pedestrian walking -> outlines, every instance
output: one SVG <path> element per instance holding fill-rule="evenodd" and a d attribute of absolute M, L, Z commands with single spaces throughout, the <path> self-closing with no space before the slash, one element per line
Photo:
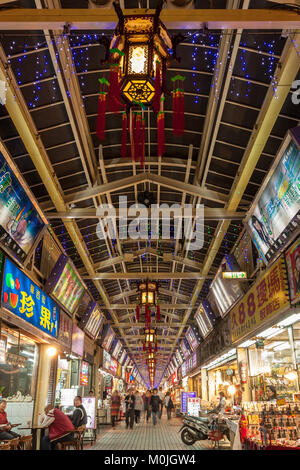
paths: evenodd
<path fill-rule="evenodd" d="M 169 421 L 171 419 L 171 415 L 173 408 L 174 410 L 174 406 L 170 393 L 171 392 L 167 392 L 167 393 L 165 397 L 165 405 L 167 413 L 167 417 Z"/>
<path fill-rule="evenodd" d="M 137 425 L 140 421 L 140 418 L 141 412 L 144 408 L 144 405 L 142 397 L 139 393 L 138 389 L 135 394 L 135 405 L 134 409 L 135 413 L 135 422 Z"/>
<path fill-rule="evenodd" d="M 121 403 L 121 398 L 117 390 L 114 390 L 113 394 L 112 392 L 111 403 L 111 416 L 112 426 L 115 430 L 115 422 L 117 421 L 120 409 Z"/>
<path fill-rule="evenodd" d="M 134 420 L 135 416 L 135 409 L 134 411 L 135 405 L 135 399 L 134 390 L 130 390 L 129 394 L 125 397 L 126 409 L 126 428 L 127 430 L 130 425 L 130 429 L 133 429 Z"/>
<path fill-rule="evenodd" d="M 151 391 L 149 390 L 148 389 L 145 395 L 144 403 L 144 407 L 146 419 L 147 423 L 148 422 L 151 415 L 151 407 L 150 403 L 151 399 Z"/>
<path fill-rule="evenodd" d="M 158 394 L 158 392 L 157 388 L 154 388 L 153 393 L 150 400 L 150 404 L 152 412 L 153 425 L 156 425 L 157 423 L 157 419 L 159 416 L 159 414 L 161 406 L 161 400 Z"/>

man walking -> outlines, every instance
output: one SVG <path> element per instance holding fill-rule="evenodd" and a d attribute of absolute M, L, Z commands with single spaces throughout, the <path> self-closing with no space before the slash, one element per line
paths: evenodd
<path fill-rule="evenodd" d="M 125 397 L 126 411 L 126 428 L 127 430 L 130 425 L 130 429 L 133 429 L 134 420 L 135 416 L 135 399 L 134 390 L 130 390 L 129 394 Z"/>
<path fill-rule="evenodd" d="M 153 394 L 151 397 L 150 404 L 152 411 L 153 426 L 154 424 L 155 426 L 157 422 L 157 418 L 159 415 L 160 409 L 162 404 L 161 401 L 161 400 L 158 394 L 157 388 L 154 388 L 153 393 Z"/>

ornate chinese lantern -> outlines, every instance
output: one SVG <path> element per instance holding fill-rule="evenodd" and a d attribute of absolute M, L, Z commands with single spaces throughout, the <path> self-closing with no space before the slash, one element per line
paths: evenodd
<path fill-rule="evenodd" d="M 165 83 L 166 70 L 171 57 L 170 51 L 173 50 L 172 58 L 176 58 L 176 48 L 179 42 L 185 38 L 181 34 L 172 39 L 163 23 L 159 19 L 160 13 L 162 9 L 163 1 L 159 1 L 155 13 L 138 13 L 137 9 L 134 14 L 124 15 L 118 2 L 113 2 L 119 20 L 113 36 L 110 41 L 105 37 L 99 41 L 106 46 L 106 57 L 110 66 L 107 95 L 107 103 L 109 111 L 117 112 L 123 107 L 122 120 L 122 138 L 121 153 L 123 157 L 127 156 L 127 133 L 129 132 L 130 140 L 131 156 L 133 160 L 140 161 L 142 167 L 144 166 L 145 146 L 145 127 L 144 110 L 149 106 L 153 106 L 153 111 L 157 114 L 158 136 L 158 156 L 162 156 L 165 150 L 164 135 L 164 94 L 166 90 Z M 177 80 L 173 90 L 173 103 L 175 107 L 175 118 L 174 133 L 181 136 L 183 121 L 183 91 Z M 103 108 L 107 93 L 100 89 L 99 112 L 102 116 L 98 119 L 97 134 L 100 140 L 104 138 Z M 130 109 L 129 119 L 126 117 Z"/>

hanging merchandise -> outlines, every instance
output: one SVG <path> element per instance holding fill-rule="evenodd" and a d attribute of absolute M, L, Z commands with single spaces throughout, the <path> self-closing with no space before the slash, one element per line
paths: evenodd
<path fill-rule="evenodd" d="M 184 115 L 184 98 L 183 81 L 185 80 L 185 76 L 177 75 L 170 80 L 173 82 L 172 103 L 173 101 L 173 134 L 177 136 L 183 135 L 185 122 Z"/>
<path fill-rule="evenodd" d="M 99 78 L 100 86 L 100 90 L 98 104 L 98 108 L 96 124 L 96 133 L 98 137 L 100 140 L 104 140 L 105 136 L 105 116 L 106 108 L 107 88 L 109 87 L 109 83 L 104 77 L 100 79 Z"/>

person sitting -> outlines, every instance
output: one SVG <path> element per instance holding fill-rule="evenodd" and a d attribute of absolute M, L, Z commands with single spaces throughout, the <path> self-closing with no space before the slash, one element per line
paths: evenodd
<path fill-rule="evenodd" d="M 1 400 L 0 403 L 0 440 L 10 440 L 12 439 L 21 437 L 20 435 L 12 431 L 11 432 L 12 425 L 11 427 L 11 423 L 8 422 L 7 418 L 7 414 L 5 411 L 7 403 L 6 400 Z"/>
<path fill-rule="evenodd" d="M 47 405 L 45 409 L 45 413 L 46 417 L 43 421 L 41 427 L 49 427 L 49 434 L 44 436 L 41 441 L 41 450 L 55 450 L 57 443 L 72 440 L 74 436 L 73 431 L 75 430 L 74 426 L 69 418 L 59 409 L 55 408 L 51 405 Z"/>
<path fill-rule="evenodd" d="M 78 428 L 82 426 L 87 424 L 87 416 L 86 411 L 83 405 L 82 404 L 82 400 L 81 396 L 76 396 L 74 399 L 74 403 L 75 409 L 70 419 L 75 428 Z"/>

